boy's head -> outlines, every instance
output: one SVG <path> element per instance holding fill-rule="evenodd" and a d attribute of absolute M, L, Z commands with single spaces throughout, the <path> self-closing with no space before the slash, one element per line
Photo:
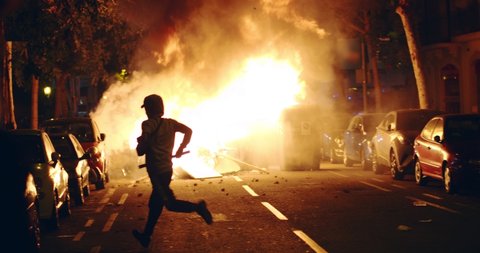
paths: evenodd
<path fill-rule="evenodd" d="M 163 116 L 164 114 L 164 106 L 162 98 L 159 95 L 153 94 L 150 95 L 145 97 L 142 105 L 141 108 L 145 108 L 146 113 L 149 118 L 156 116 Z"/>

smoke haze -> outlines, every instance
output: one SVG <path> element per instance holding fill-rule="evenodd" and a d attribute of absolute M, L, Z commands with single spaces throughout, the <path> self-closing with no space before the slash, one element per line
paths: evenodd
<path fill-rule="evenodd" d="M 268 157 L 269 161 L 263 161 L 261 166 L 278 165 L 279 154 L 270 154 L 268 149 L 280 154 L 277 134 L 281 134 L 281 128 L 270 124 L 279 120 L 283 109 L 298 103 L 319 104 L 327 110 L 331 102 L 328 94 L 334 79 L 332 70 L 334 46 L 329 36 L 333 28 L 327 21 L 328 13 L 318 13 L 320 6 L 315 6 L 316 1 L 299 1 L 249 0 L 227 1 L 216 0 L 196 1 L 178 0 L 164 1 L 145 0 L 141 1 L 122 1 L 121 5 L 125 16 L 133 26 L 146 32 L 135 59 L 135 71 L 127 82 L 112 83 L 92 116 L 108 136 L 107 143 L 111 154 L 134 148 L 136 137 L 140 135 L 140 123 L 147 118 L 141 105 L 145 96 L 154 93 L 161 95 L 165 100 L 166 117 L 172 117 L 192 127 L 194 131 L 193 145 L 197 147 L 222 148 L 229 143 L 235 143 L 262 157 Z"/>

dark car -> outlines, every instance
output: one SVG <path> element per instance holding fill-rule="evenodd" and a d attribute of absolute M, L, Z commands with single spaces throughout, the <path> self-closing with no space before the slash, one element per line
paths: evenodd
<path fill-rule="evenodd" d="M 9 205 L 4 210 L 4 215 L 9 220 L 3 228 L 7 232 L 3 238 L 8 245 L 2 245 L 7 248 L 12 248 L 19 252 L 39 252 L 41 239 L 40 236 L 40 227 L 37 207 L 38 205 L 38 196 L 33 177 L 26 164 L 22 162 L 22 154 L 18 150 L 11 136 L 8 132 L 0 131 L 0 161 L 3 169 L 2 174 L 5 179 L 1 185 L 5 203 Z"/>
<path fill-rule="evenodd" d="M 371 169 L 371 140 L 376 130 L 376 126 L 378 125 L 385 115 L 385 113 L 359 113 L 351 118 L 348 127 L 344 133 L 344 156 L 343 161 L 345 166 L 352 166 L 353 163 L 360 162 L 363 170 Z"/>
<path fill-rule="evenodd" d="M 340 163 L 343 161 L 344 145 L 344 138 L 343 133 L 347 128 L 350 118 L 352 117 L 351 114 L 345 113 L 337 113 L 333 114 L 322 116 L 321 123 L 321 155 L 323 159 L 328 159 L 332 163 Z"/>
<path fill-rule="evenodd" d="M 401 109 L 392 111 L 386 114 L 384 118 L 377 127 L 374 135 L 372 139 L 372 168 L 375 173 L 382 173 L 385 167 L 389 168 L 393 179 L 402 179 L 406 173 L 413 173 L 413 142 L 428 121 L 433 117 L 442 114 L 441 111 L 426 109 Z"/>
<path fill-rule="evenodd" d="M 38 130 L 30 130 L 25 129 L 21 130 L 14 130 L 10 132 L 12 135 L 12 142 L 21 156 L 21 162 L 29 171 L 33 175 L 38 195 L 38 208 L 40 220 L 49 228 L 54 229 L 58 228 L 59 224 L 59 215 L 65 216 L 70 215 L 70 196 L 68 186 L 68 174 L 64 168 L 60 160 L 60 155 L 55 149 L 49 137 L 44 131 Z"/>
<path fill-rule="evenodd" d="M 444 188 L 447 193 L 453 193 L 465 182 L 470 179 L 478 179 L 480 175 L 480 114 L 450 114 L 435 117 L 430 120 L 426 125 L 419 136 L 415 140 L 414 144 L 415 160 L 415 180 L 418 185 L 424 185 L 428 178 L 444 181 Z"/>
<path fill-rule="evenodd" d="M 81 145 L 75 136 L 71 134 L 59 134 L 55 135 L 49 135 L 55 148 L 61 155 L 61 161 L 69 175 L 69 180 L 68 184 L 70 193 L 76 205 L 84 205 L 84 197 L 90 195 L 89 180 L 89 172 L 90 168 L 86 160 L 90 158 L 91 154 L 85 152 Z"/>
<path fill-rule="evenodd" d="M 70 118 L 56 118 L 45 121 L 41 127 L 49 134 L 61 134 L 70 133 L 74 135 L 82 145 L 83 149 L 87 152 L 91 153 L 91 159 L 88 160 L 91 170 L 91 182 L 96 184 L 96 189 L 101 189 L 105 188 L 105 183 L 109 182 L 109 176 L 105 143 L 105 134 L 101 133 L 95 121 L 89 117 L 74 117 Z"/>

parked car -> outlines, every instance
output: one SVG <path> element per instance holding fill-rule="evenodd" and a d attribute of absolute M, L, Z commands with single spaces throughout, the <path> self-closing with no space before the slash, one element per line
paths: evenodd
<path fill-rule="evenodd" d="M 350 118 L 352 117 L 351 114 L 345 113 L 336 113 L 322 117 L 321 136 L 321 155 L 323 159 L 328 159 L 332 163 L 340 163 L 343 161 L 344 143 L 344 138 L 343 134 L 348 125 Z"/>
<path fill-rule="evenodd" d="M 33 177 L 27 166 L 22 161 L 22 154 L 16 150 L 19 148 L 15 146 L 11 134 L 5 131 L 0 131 L 0 162 L 2 165 L 2 175 L 5 179 L 1 185 L 5 203 L 8 203 L 8 208 L 4 208 L 4 216 L 8 221 L 3 229 L 7 232 L 2 238 L 8 244 L 3 246 L 10 249 L 14 249 L 17 252 L 29 252 L 27 253 L 39 252 L 41 243 L 40 232 L 40 227 L 37 208 L 38 204 L 38 196 Z"/>
<path fill-rule="evenodd" d="M 426 109 L 401 109 L 392 111 L 386 114 L 384 118 L 377 127 L 374 135 L 372 139 L 372 168 L 375 173 L 383 173 L 385 167 L 389 168 L 393 179 L 402 179 L 406 173 L 413 173 L 413 142 L 428 121 L 433 117 L 442 114 L 441 111 Z"/>
<path fill-rule="evenodd" d="M 385 115 L 385 113 L 359 113 L 351 118 L 347 128 L 343 134 L 344 144 L 343 161 L 345 166 L 352 166 L 353 163 L 360 162 L 363 170 L 371 169 L 371 140 L 376 130 L 376 126 L 378 125 Z"/>
<path fill-rule="evenodd" d="M 96 189 L 101 189 L 105 188 L 105 184 L 109 181 L 109 173 L 107 163 L 105 140 L 106 135 L 100 131 L 95 121 L 89 117 L 73 117 L 71 118 L 56 118 L 45 121 L 42 125 L 42 129 L 46 131 L 49 134 L 72 133 L 79 141 L 85 151 L 91 153 L 91 157 L 88 161 L 91 171 L 90 175 L 91 182 L 96 184 Z"/>
<path fill-rule="evenodd" d="M 89 174 L 90 168 L 87 159 L 90 159 L 91 155 L 90 153 L 86 153 L 75 136 L 71 134 L 56 134 L 52 135 L 49 135 L 55 148 L 61 155 L 60 159 L 69 176 L 69 180 L 68 182 L 70 194 L 76 205 L 84 205 L 84 198 L 90 194 L 89 181 Z"/>
<path fill-rule="evenodd" d="M 453 193 L 464 183 L 470 179 L 478 179 L 480 175 L 480 152 L 478 151 L 480 146 L 480 114 L 451 114 L 434 117 L 429 121 L 415 140 L 414 144 L 415 176 L 415 180 L 418 185 L 424 185 L 429 178 L 444 181 L 444 188 L 447 193 Z"/>
<path fill-rule="evenodd" d="M 12 130 L 13 142 L 15 146 L 22 155 L 22 161 L 29 170 L 32 173 L 38 194 L 38 207 L 40 220 L 49 228 L 55 229 L 59 227 L 59 215 L 65 216 L 70 214 L 70 198 L 68 186 L 68 174 L 60 161 L 60 155 L 55 149 L 48 135 L 44 131 L 38 130 Z"/>

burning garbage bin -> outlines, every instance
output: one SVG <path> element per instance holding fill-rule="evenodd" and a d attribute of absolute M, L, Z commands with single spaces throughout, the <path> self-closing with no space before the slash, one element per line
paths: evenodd
<path fill-rule="evenodd" d="M 283 138 L 283 146 L 284 168 L 287 170 L 315 170 L 320 168 L 320 162 L 321 158 L 320 151 L 321 140 L 320 123 L 320 115 L 321 111 L 318 107 L 312 106 L 297 106 L 285 109 L 282 116 Z"/>

